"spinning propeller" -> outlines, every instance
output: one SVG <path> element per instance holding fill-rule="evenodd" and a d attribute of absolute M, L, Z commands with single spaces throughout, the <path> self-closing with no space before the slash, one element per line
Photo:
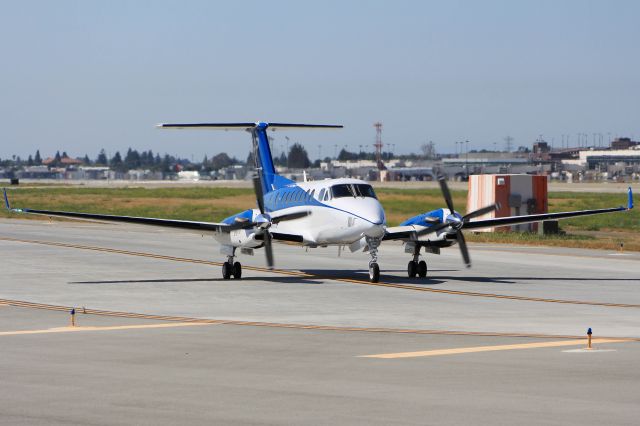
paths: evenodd
<path fill-rule="evenodd" d="M 499 206 L 495 204 L 484 207 L 462 216 L 455 211 L 451 195 L 444 177 L 441 175 L 438 179 L 443 196 L 450 213 L 441 224 L 431 226 L 421 231 L 416 232 L 420 236 L 439 231 L 446 228 L 451 228 L 447 233 L 455 232 L 456 239 L 461 251 L 464 262 L 467 267 L 471 267 L 471 263 L 468 248 L 462 230 L 465 224 L 471 219 L 495 211 Z"/>
<path fill-rule="evenodd" d="M 269 268 L 272 269 L 274 265 L 274 259 L 272 245 L 272 236 L 270 230 L 271 225 L 282 221 L 298 219 L 310 215 L 310 211 L 297 212 L 272 216 L 265 212 L 264 201 L 264 195 L 261 176 L 258 172 L 253 178 L 254 189 L 258 206 L 260 213 L 253 222 L 244 225 L 255 226 L 260 229 L 264 240 L 264 246 L 266 258 L 266 262 Z"/>

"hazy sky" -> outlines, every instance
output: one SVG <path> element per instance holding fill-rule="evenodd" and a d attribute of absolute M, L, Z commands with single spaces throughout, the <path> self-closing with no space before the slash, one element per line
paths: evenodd
<path fill-rule="evenodd" d="M 505 135 L 513 135 L 516 145 L 529 145 L 540 135 L 560 146 L 563 133 L 576 142 L 576 133 L 622 135 L 640 137 L 640 1 L 326 1 L 316 2 L 294 1 L 21 1 L 0 1 L 0 87 L 0 158 L 15 154 L 25 157 L 39 149 L 44 157 L 62 149 L 75 156 L 87 154 L 93 158 L 103 146 L 110 154 L 130 147 L 198 159 L 224 150 L 245 159 L 251 143 L 245 134 L 193 131 L 160 131 L 153 126 L 160 122 L 268 121 L 345 124 L 343 131 L 319 133 L 290 132 L 291 141 L 301 141 L 315 158 L 322 143 L 322 155 L 333 155 L 335 144 L 355 150 L 374 141 L 373 121 L 384 122 L 383 142 L 394 144 L 397 153 L 417 152 L 421 143 L 432 140 L 439 152 L 454 152 L 454 141 L 469 139 L 471 149 L 502 147 Z M 276 148 L 285 143 L 284 134 L 278 134 Z"/>

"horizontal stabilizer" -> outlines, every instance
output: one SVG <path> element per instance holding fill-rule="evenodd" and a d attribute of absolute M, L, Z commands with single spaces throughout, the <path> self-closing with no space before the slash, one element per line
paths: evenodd
<path fill-rule="evenodd" d="M 279 130 L 316 130 L 339 129 L 344 127 L 341 125 L 328 125 L 306 124 L 278 123 L 266 123 L 262 122 L 250 123 L 167 123 L 157 125 L 158 128 L 167 129 L 191 129 L 214 130 L 218 130 L 231 131 L 236 130 L 245 131 L 249 131 L 257 127 L 274 131 Z"/>

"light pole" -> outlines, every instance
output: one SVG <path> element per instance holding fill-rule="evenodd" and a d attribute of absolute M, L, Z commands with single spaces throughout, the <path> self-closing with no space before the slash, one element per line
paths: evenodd
<path fill-rule="evenodd" d="M 468 147 L 469 141 L 467 140 L 465 140 L 466 148 L 465 165 L 465 170 L 467 178 L 467 180 L 469 175 L 468 168 Z"/>

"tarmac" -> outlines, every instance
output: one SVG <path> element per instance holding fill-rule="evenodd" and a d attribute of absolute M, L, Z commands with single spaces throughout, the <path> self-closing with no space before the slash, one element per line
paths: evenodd
<path fill-rule="evenodd" d="M 640 253 L 478 244 L 469 245 L 474 268 L 465 269 L 456 246 L 443 251 L 442 255 L 426 255 L 430 274 L 424 279 L 406 278 L 407 255 L 399 243 L 384 244 L 380 251 L 381 282 L 375 286 L 367 281 L 368 255 L 329 248 L 308 249 L 286 245 L 275 246 L 276 270 L 266 271 L 262 252 L 238 258 L 244 265 L 242 280 L 222 280 L 220 262 L 224 260 L 212 238 L 154 228 L 73 222 L 0 220 L 0 330 L 0 424 L 101 424 L 480 424 L 636 424 L 640 413 Z M 593 329 L 593 349 L 586 350 L 586 331 Z M 69 309 L 76 308 L 76 327 L 70 327 Z"/>

